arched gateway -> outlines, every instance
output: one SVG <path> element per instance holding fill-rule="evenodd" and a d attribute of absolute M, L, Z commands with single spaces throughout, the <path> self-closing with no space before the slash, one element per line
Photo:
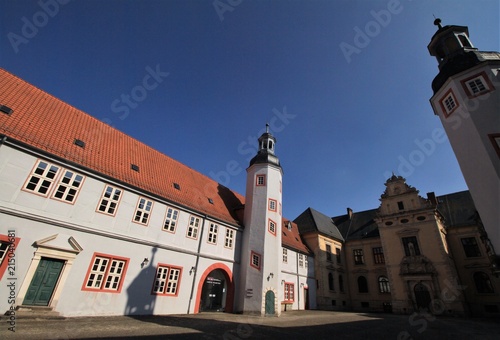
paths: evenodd
<path fill-rule="evenodd" d="M 215 311 L 232 312 L 234 300 L 234 284 L 231 271 L 225 264 L 217 263 L 207 268 L 202 275 L 199 282 L 194 313 L 197 313 L 205 311 Z"/>

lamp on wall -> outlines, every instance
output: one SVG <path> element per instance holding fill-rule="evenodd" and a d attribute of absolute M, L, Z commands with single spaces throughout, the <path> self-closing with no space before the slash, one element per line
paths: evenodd
<path fill-rule="evenodd" d="M 190 275 L 196 271 L 196 267 L 194 266 L 192 266 L 189 272 Z"/>
<path fill-rule="evenodd" d="M 285 282 L 285 280 L 281 280 L 281 284 L 282 286 Z"/>
<path fill-rule="evenodd" d="M 272 272 L 268 275 L 267 280 L 268 282 L 270 279 L 271 278 L 275 277 L 274 276 L 274 275 Z"/>
<path fill-rule="evenodd" d="M 149 263 L 149 259 L 148 258 L 144 258 L 144 259 L 141 264 L 141 268 L 144 268 Z"/>

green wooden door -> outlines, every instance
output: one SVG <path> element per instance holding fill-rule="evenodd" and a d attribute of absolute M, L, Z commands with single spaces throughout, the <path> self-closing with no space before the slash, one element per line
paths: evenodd
<path fill-rule="evenodd" d="M 266 292 L 265 299 L 265 314 L 268 315 L 274 315 L 275 313 L 275 295 L 273 291 L 270 290 Z"/>
<path fill-rule="evenodd" d="M 64 261 L 55 259 L 46 258 L 42 258 L 37 268 L 26 294 L 23 305 L 28 305 L 47 306 L 50 301 L 64 264 Z"/>

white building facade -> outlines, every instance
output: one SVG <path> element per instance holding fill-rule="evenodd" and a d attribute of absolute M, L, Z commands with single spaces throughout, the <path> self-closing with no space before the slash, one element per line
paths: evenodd
<path fill-rule="evenodd" d="M 264 203 L 252 199 L 251 210 L 263 210 L 251 213 L 245 205 L 247 199 L 205 176 L 104 124 L 5 71 L 0 70 L 3 81 L 0 85 L 0 256 L 0 290 L 10 292 L 10 299 L 0 299 L 0 310 L 7 311 L 38 310 L 69 316 L 171 314 L 196 313 L 206 311 L 251 312 L 240 299 L 248 286 L 243 278 L 251 267 L 246 248 L 261 255 L 260 283 L 262 291 L 271 289 L 275 294 L 275 314 L 279 315 L 285 294 L 285 286 L 281 284 L 281 169 L 265 172 L 266 180 L 276 184 L 267 194 L 276 201 L 275 211 L 268 209 L 268 197 Z M 255 216 L 275 223 L 275 236 L 269 232 L 270 224 L 266 223 L 262 239 L 245 243 L 245 222 L 256 224 Z M 248 172 L 252 183 L 263 168 L 259 165 Z M 292 300 L 294 309 L 305 309 L 304 301 Z M 293 275 L 307 278 L 297 283 L 297 287 L 308 279 L 302 270 Z M 309 255 L 306 248 L 301 250 L 304 256 Z"/>

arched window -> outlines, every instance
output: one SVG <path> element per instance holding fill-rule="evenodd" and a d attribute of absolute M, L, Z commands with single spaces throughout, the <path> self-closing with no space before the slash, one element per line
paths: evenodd
<path fill-rule="evenodd" d="M 339 288 L 340 292 L 344 292 L 344 288 L 343 277 L 342 275 L 339 275 Z"/>
<path fill-rule="evenodd" d="M 361 293 L 366 293 L 368 292 L 368 288 L 367 279 L 363 276 L 359 276 L 357 282 L 358 280 L 358 291 Z"/>
<path fill-rule="evenodd" d="M 379 291 L 382 293 L 390 293 L 390 287 L 388 278 L 384 276 L 380 276 L 378 280 L 379 287 Z"/>
<path fill-rule="evenodd" d="M 334 278 L 332 273 L 329 273 L 328 276 L 328 285 L 330 290 L 334 290 Z"/>
<path fill-rule="evenodd" d="M 486 273 L 482 272 L 475 272 L 473 276 L 476 287 L 478 293 L 494 293 L 494 290 L 491 282 L 489 277 Z"/>

